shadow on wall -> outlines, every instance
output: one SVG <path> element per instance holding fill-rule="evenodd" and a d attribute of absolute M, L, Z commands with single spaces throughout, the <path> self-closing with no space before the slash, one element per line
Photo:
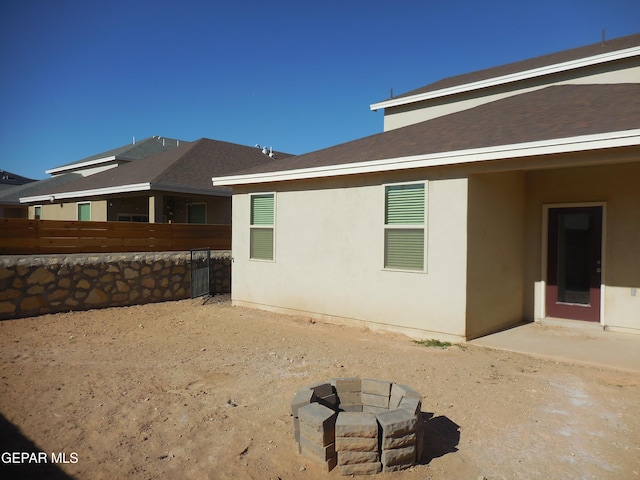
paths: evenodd
<path fill-rule="evenodd" d="M 418 434 L 421 440 L 419 444 L 423 445 L 421 455 L 417 460 L 417 464 L 427 465 L 435 458 L 441 457 L 449 453 L 457 452 L 460 438 L 460 427 L 455 423 L 445 416 L 434 417 L 433 413 L 425 412 L 420 412 Z"/>
<path fill-rule="evenodd" d="M 60 469 L 58 465 L 52 462 L 52 452 L 44 452 L 34 443 L 22 434 L 19 428 L 7 420 L 4 416 L 0 413 L 0 454 L 2 458 L 0 462 L 0 478 L 11 479 L 30 479 L 69 480 L 74 478 Z M 27 457 L 23 453 L 35 454 Z M 17 460 L 21 463 L 14 463 L 13 459 Z M 55 452 L 56 456 L 62 452 Z M 68 452 L 65 458 L 69 458 Z M 20 460 L 22 456 L 25 460 Z M 39 458 L 40 462 L 36 462 Z"/>

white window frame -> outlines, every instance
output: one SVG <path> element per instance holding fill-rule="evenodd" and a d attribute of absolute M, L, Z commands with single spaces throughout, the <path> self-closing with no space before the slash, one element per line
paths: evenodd
<path fill-rule="evenodd" d="M 34 209 L 33 211 L 34 215 L 34 219 L 42 219 L 42 205 L 34 205 Z M 38 215 L 38 208 L 40 213 Z"/>
<path fill-rule="evenodd" d="M 397 272 L 416 273 L 423 274 L 427 272 L 428 219 L 429 196 L 428 191 L 428 180 L 408 180 L 408 181 L 388 183 L 382 185 L 382 243 L 382 267 L 383 271 Z M 421 183 L 424 187 L 424 219 L 422 224 L 386 224 L 387 194 L 387 187 L 407 185 L 417 185 Z M 418 269 L 391 267 L 386 267 L 387 251 L 387 245 L 386 238 L 388 230 L 423 230 L 423 259 L 422 268 Z"/>
<path fill-rule="evenodd" d="M 87 202 L 77 202 L 76 205 L 76 219 L 77 221 L 81 221 L 79 217 L 80 215 L 79 216 L 80 205 L 89 205 L 89 220 L 86 221 L 91 221 L 92 217 L 92 213 L 91 202 L 89 201 Z"/>
<path fill-rule="evenodd" d="M 249 195 L 249 229 L 248 256 L 251 261 L 274 263 L 276 259 L 276 236 L 277 196 L 275 191 L 270 191 L 268 192 L 257 192 Z M 272 242 L 273 246 L 272 255 L 272 259 L 260 258 L 255 258 L 251 256 L 251 243 L 252 231 L 255 229 L 272 229 L 273 238 Z M 257 196 L 265 196 L 268 195 L 273 195 L 273 224 L 269 225 L 252 225 L 251 215 L 252 211 L 253 198 Z"/>

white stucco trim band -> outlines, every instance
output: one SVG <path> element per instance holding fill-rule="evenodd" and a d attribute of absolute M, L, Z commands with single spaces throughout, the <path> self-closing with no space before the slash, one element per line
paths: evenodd
<path fill-rule="evenodd" d="M 151 184 L 148 182 L 144 183 L 101 188 L 81 191 L 63 192 L 59 193 L 45 194 L 36 196 L 19 198 L 21 203 L 26 203 L 44 201 L 50 201 L 52 202 L 56 200 L 112 194 L 146 191 L 151 190 Z"/>
<path fill-rule="evenodd" d="M 414 95 L 381 101 L 370 105 L 370 110 L 374 111 L 381 109 L 398 106 L 471 91 L 543 76 L 613 61 L 629 58 L 640 55 L 640 47 L 632 47 L 630 48 L 556 64 L 546 66 L 460 85 Z"/>
<path fill-rule="evenodd" d="M 156 190 L 168 193 L 175 193 L 199 195 L 212 195 L 229 197 L 233 194 L 229 190 L 215 189 L 208 189 L 193 187 L 169 186 L 147 183 L 143 183 L 101 188 L 87 190 L 66 192 L 47 194 L 29 197 L 24 197 L 19 199 L 21 203 L 27 203 L 45 201 L 52 202 L 58 200 L 117 194 Z"/>
<path fill-rule="evenodd" d="M 111 156 L 88 161 L 76 163 L 64 166 L 51 169 L 45 171 L 46 174 L 56 174 L 63 173 L 69 171 L 74 171 L 79 169 L 97 165 L 111 161 L 116 160 L 116 156 Z"/>
<path fill-rule="evenodd" d="M 640 145 L 640 129 L 622 131 L 515 144 L 419 155 L 309 168 L 220 177 L 212 177 L 213 186 L 228 186 L 337 176 L 439 166 L 464 164 L 555 154 L 570 153 L 611 148 L 634 146 Z"/>

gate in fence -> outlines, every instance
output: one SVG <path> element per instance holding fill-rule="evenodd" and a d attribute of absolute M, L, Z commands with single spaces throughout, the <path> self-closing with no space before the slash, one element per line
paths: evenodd
<path fill-rule="evenodd" d="M 206 248 L 207 249 L 201 249 L 191 250 L 191 299 L 210 294 L 210 249 Z"/>

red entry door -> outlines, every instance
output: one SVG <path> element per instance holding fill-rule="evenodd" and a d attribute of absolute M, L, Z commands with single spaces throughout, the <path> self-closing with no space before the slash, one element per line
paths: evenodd
<path fill-rule="evenodd" d="M 602 206 L 586 207 L 550 208 L 548 218 L 548 243 L 546 297 L 546 316 L 551 317 L 600 322 L 600 314 L 601 262 L 602 258 Z"/>

